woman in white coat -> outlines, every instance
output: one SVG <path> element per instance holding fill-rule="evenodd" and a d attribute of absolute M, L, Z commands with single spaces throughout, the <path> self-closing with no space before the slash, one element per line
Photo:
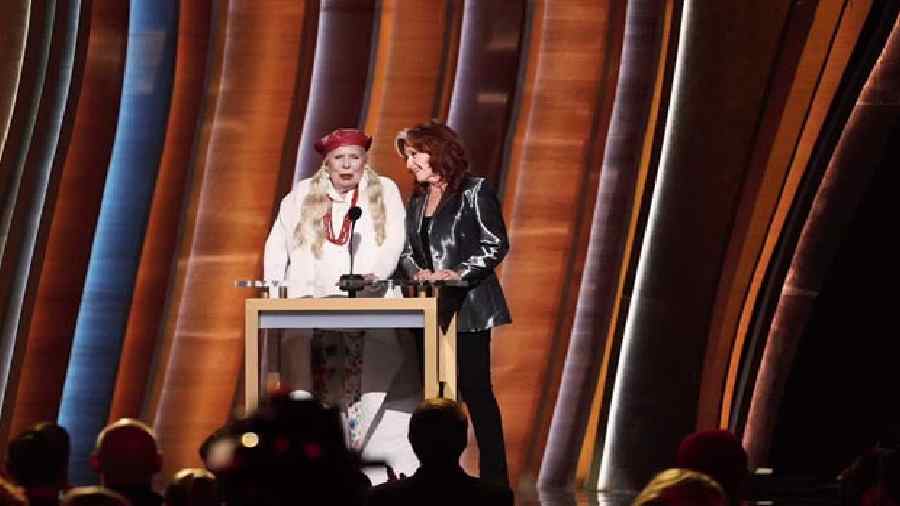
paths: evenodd
<path fill-rule="evenodd" d="M 320 139 L 314 147 L 324 157 L 322 166 L 316 174 L 299 182 L 284 199 L 265 246 L 264 277 L 270 280 L 288 280 L 288 297 L 321 297 L 344 296 L 337 286 L 339 276 L 350 272 L 350 234 L 353 229 L 353 270 L 371 279 L 388 279 L 394 271 L 405 242 L 405 207 L 396 184 L 390 179 L 379 175 L 367 164 L 367 153 L 372 139 L 357 129 L 338 129 Z M 398 472 L 411 473 L 418 464 L 406 439 L 406 429 L 410 415 L 419 399 L 415 346 L 408 340 L 401 340 L 393 329 L 373 329 L 364 331 L 314 330 L 311 342 L 296 335 L 285 336 L 287 378 L 291 388 L 310 390 L 323 401 L 340 406 L 345 417 L 349 444 L 366 458 L 384 460 Z M 362 210 L 361 216 L 352 228 L 348 212 L 354 205 Z M 401 296 L 394 291 L 386 294 L 363 291 L 359 296 Z M 399 390 L 406 390 L 405 394 L 393 395 Z"/>

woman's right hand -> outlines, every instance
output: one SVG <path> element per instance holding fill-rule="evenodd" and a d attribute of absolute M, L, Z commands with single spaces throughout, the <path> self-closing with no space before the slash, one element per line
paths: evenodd
<path fill-rule="evenodd" d="M 414 274 L 413 279 L 417 281 L 428 281 L 433 279 L 434 274 L 431 270 L 427 269 L 421 269 Z"/>

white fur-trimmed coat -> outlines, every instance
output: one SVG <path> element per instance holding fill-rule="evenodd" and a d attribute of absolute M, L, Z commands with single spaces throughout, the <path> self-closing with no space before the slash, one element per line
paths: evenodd
<path fill-rule="evenodd" d="M 410 415 L 421 398 L 421 389 L 415 345 L 410 337 L 390 329 L 372 329 L 367 331 L 363 353 L 362 402 L 368 417 L 362 421 L 365 438 L 362 455 L 368 459 L 386 461 L 399 473 L 411 474 L 418 466 L 418 461 L 413 453 L 406 436 Z M 282 200 L 279 212 L 265 245 L 264 264 L 264 278 L 268 280 L 289 280 L 288 297 L 325 297 L 347 295 L 336 287 L 339 276 L 349 272 L 350 260 L 348 245 L 336 245 L 326 241 L 322 242 L 322 255 L 317 257 L 313 252 L 314 240 L 305 240 L 302 245 L 297 238 L 297 227 L 301 219 L 301 209 L 314 181 L 322 173 L 302 181 Z M 394 272 L 405 243 L 405 207 L 396 184 L 389 178 L 379 176 L 384 207 L 385 238 L 380 246 L 376 238 L 376 227 L 367 194 L 371 172 L 367 170 L 360 182 L 357 204 L 363 211 L 354 231 L 354 272 L 361 274 L 373 273 L 380 279 L 386 279 Z M 281 371 L 285 387 L 312 391 L 309 356 L 311 331 L 290 329 L 281 336 L 281 364 L 277 366 Z M 335 191 L 329 179 L 321 178 L 322 182 L 332 200 L 332 229 L 335 236 L 339 235 L 343 219 L 350 206 L 351 194 L 343 196 Z M 366 472 L 375 484 L 387 479 L 382 469 Z M 384 296 L 400 296 L 399 289 Z M 361 297 L 376 295 L 360 292 Z M 320 218 L 312 222 L 321 224 Z"/>
<path fill-rule="evenodd" d="M 310 190 L 313 178 L 301 180 L 290 193 L 283 198 L 277 218 L 266 241 L 264 259 L 264 278 L 268 280 L 289 280 L 288 297 L 344 295 L 336 286 L 340 275 L 348 273 L 350 268 L 350 257 L 348 245 L 337 245 L 324 240 L 321 257 L 314 255 L 310 242 L 299 245 L 294 233 L 300 220 L 303 202 Z M 370 171 L 366 171 L 359 184 L 360 195 L 356 205 L 362 209 L 362 214 L 356 224 L 353 240 L 355 253 L 353 273 L 364 274 L 372 273 L 380 279 L 386 279 L 394 272 L 405 243 L 405 207 L 396 184 L 390 178 L 378 176 L 382 187 L 385 216 L 385 238 L 382 244 L 377 243 L 369 200 L 366 196 Z M 328 192 L 332 199 L 332 224 L 334 236 L 339 235 L 344 216 L 349 208 L 351 193 L 341 195 L 335 191 L 329 180 L 327 184 Z"/>

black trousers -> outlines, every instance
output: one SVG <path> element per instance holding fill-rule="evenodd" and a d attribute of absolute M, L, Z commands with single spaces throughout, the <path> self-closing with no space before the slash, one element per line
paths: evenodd
<path fill-rule="evenodd" d="M 458 386 L 462 401 L 466 404 L 479 448 L 480 477 L 508 487 L 507 463 L 501 415 L 492 387 L 490 365 L 490 345 L 491 341 L 490 330 L 471 332 L 459 332 L 457 336 L 457 352 Z"/>
<path fill-rule="evenodd" d="M 492 389 L 490 365 L 490 329 L 482 331 L 470 332 L 457 332 L 457 352 L 458 386 L 461 401 L 466 404 L 470 420 L 473 426 L 479 449 L 480 477 L 505 486 L 509 486 L 505 447 L 500 410 Z M 420 362 L 420 378 L 423 373 L 423 349 L 422 332 L 418 331 L 416 340 Z"/>

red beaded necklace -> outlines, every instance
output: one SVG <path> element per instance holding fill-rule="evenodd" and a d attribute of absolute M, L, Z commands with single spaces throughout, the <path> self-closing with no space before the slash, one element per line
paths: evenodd
<path fill-rule="evenodd" d="M 342 245 L 348 242 L 352 223 L 348 215 L 350 213 L 345 214 L 341 229 L 340 234 L 336 239 L 333 233 L 332 220 L 332 206 L 329 204 L 329 209 L 323 217 L 323 227 L 324 225 L 326 239 L 330 242 L 336 245 Z M 359 191 L 355 188 L 351 201 L 350 208 L 356 206 Z"/>

